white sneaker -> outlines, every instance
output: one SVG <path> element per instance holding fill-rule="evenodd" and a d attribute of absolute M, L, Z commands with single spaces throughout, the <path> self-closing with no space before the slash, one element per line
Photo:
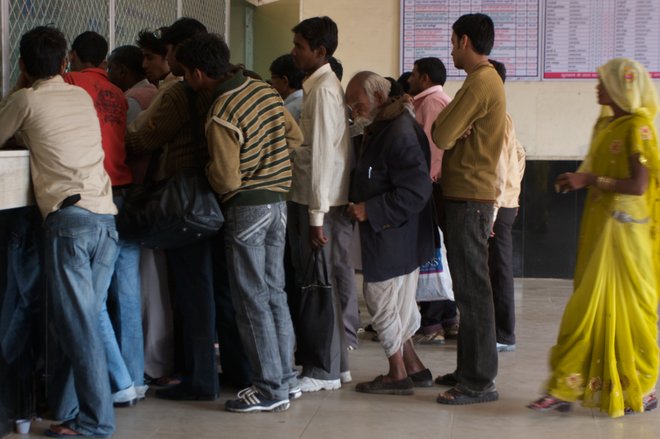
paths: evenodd
<path fill-rule="evenodd" d="M 295 400 L 301 397 L 302 396 L 302 392 L 301 385 L 297 383 L 294 387 L 290 388 L 289 389 L 289 400 Z"/>
<path fill-rule="evenodd" d="M 512 352 L 516 350 L 516 345 L 514 344 L 503 344 L 498 342 L 496 345 L 498 353 L 499 352 Z"/>
<path fill-rule="evenodd" d="M 130 407 L 136 404 L 138 400 L 138 398 L 135 387 L 132 385 L 129 387 L 112 394 L 114 407 Z"/>
<path fill-rule="evenodd" d="M 148 385 L 143 385 L 141 386 L 135 386 L 135 391 L 138 399 L 141 400 L 146 398 L 146 393 L 149 387 Z"/>
<path fill-rule="evenodd" d="M 346 384 L 352 382 L 352 376 L 350 371 L 348 369 L 347 371 L 341 372 L 340 375 L 340 380 L 341 384 Z"/>
<path fill-rule="evenodd" d="M 341 388 L 341 383 L 340 379 L 332 380 L 321 380 L 308 377 L 303 377 L 299 380 L 302 392 L 314 392 L 322 390 L 336 390 Z"/>

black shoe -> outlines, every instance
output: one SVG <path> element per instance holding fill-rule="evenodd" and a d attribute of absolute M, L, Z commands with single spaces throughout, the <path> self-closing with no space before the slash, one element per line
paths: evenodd
<path fill-rule="evenodd" d="M 379 375 L 373 381 L 360 383 L 356 385 L 355 390 L 361 393 L 381 394 L 402 395 L 412 395 L 414 392 L 414 385 L 410 377 L 407 377 L 401 380 L 393 382 L 383 382 L 383 375 Z"/>
<path fill-rule="evenodd" d="M 409 377 L 412 381 L 415 387 L 433 387 L 433 378 L 429 368 L 422 370 L 413 374 L 409 375 Z"/>
<path fill-rule="evenodd" d="M 215 401 L 219 396 L 217 393 L 213 394 L 206 394 L 194 392 L 181 385 L 170 387 L 171 388 L 158 389 L 155 393 L 156 398 L 181 401 Z"/>

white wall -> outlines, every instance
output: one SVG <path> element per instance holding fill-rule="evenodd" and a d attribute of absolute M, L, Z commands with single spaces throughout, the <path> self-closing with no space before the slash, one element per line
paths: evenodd
<path fill-rule="evenodd" d="M 533 81 L 508 81 L 506 85 L 508 109 L 513 118 L 520 141 L 525 145 L 530 159 L 581 159 L 587 151 L 591 130 L 599 111 L 595 94 L 595 81 L 577 80 L 573 81 Z M 337 22 L 339 29 L 339 47 L 336 55 L 344 65 L 344 85 L 358 70 L 373 70 L 385 76 L 399 77 L 399 58 L 400 0 L 300 0 L 302 19 L 320 15 L 327 15 Z M 453 96 L 460 86 L 461 82 L 451 82 L 445 85 L 448 93 Z M 441 60 L 447 64 L 452 60 Z M 656 123 L 660 123 L 660 116 Z M 656 80 L 656 89 L 659 84 Z"/>

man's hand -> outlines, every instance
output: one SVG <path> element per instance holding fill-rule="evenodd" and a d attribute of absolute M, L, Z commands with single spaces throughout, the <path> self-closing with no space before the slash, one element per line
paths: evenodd
<path fill-rule="evenodd" d="M 466 130 L 459 138 L 459 140 L 462 140 L 470 136 L 472 132 L 472 126 L 471 126 L 466 129 Z"/>
<path fill-rule="evenodd" d="M 313 249 L 317 249 L 322 247 L 329 241 L 324 235 L 323 226 L 310 226 L 309 229 L 310 244 Z"/>
<path fill-rule="evenodd" d="M 366 208 L 366 204 L 363 202 L 361 202 L 356 204 L 350 203 L 346 211 L 347 215 L 352 218 L 360 222 L 366 221 L 368 218 Z"/>

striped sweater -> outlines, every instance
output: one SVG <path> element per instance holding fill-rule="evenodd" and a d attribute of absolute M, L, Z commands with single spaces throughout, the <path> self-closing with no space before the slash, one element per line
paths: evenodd
<path fill-rule="evenodd" d="M 288 141 L 301 143 L 302 137 L 299 129 L 288 112 L 284 110 L 282 100 L 274 89 L 265 82 L 247 78 L 240 71 L 216 88 L 216 99 L 211 108 L 206 123 L 206 133 L 211 160 L 207 168 L 207 173 L 211 186 L 221 197 L 224 205 L 259 205 L 284 200 L 291 183 L 291 167 L 288 146 Z"/>

